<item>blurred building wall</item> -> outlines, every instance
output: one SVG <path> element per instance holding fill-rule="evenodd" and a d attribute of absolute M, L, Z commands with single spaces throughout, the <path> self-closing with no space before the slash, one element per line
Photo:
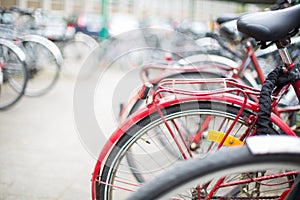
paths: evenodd
<path fill-rule="evenodd" d="M 241 11 L 247 11 L 250 9 L 256 9 L 258 8 L 252 5 L 247 5 L 230 1 L 197 0 L 106 0 L 107 3 L 108 15 L 112 13 L 119 12 L 131 13 L 140 18 L 147 16 L 152 16 L 182 20 L 205 21 L 214 19 L 217 16 L 223 13 L 233 13 Z M 101 9 L 101 0 L 0 0 L 1 6 L 8 7 L 16 5 L 22 8 L 41 8 L 47 11 L 52 10 L 60 11 L 67 16 L 73 13 L 82 11 L 87 12 L 95 12 L 100 13 Z"/>

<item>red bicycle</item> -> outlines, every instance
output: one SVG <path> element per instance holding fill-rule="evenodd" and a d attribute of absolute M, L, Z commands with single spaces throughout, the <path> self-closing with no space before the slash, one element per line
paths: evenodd
<path fill-rule="evenodd" d="M 275 42 L 285 65 L 283 69 L 276 68 L 272 74 L 274 76 L 287 78 L 285 82 L 274 82 L 270 81 L 273 85 L 264 84 L 268 87 L 266 91 L 273 94 L 269 101 L 271 102 L 271 110 L 266 109 L 263 115 L 258 113 L 265 109 L 258 107 L 264 103 L 261 97 L 261 102 L 252 101 L 249 96 L 260 96 L 260 90 L 241 84 L 234 79 L 213 79 L 201 80 L 197 79 L 185 80 L 164 80 L 159 83 L 145 107 L 141 108 L 124 121 L 111 136 L 100 154 L 92 178 L 92 199 L 121 199 L 127 197 L 131 192 L 136 190 L 144 182 L 172 166 L 180 160 L 187 159 L 196 155 L 205 156 L 210 152 L 228 146 L 240 145 L 247 137 L 255 135 L 259 132 L 274 134 L 285 134 L 291 136 L 296 136 L 292 129 L 276 114 L 276 105 L 292 83 L 299 101 L 300 97 L 299 69 L 299 65 L 294 65 L 286 48 L 290 41 L 290 37 L 296 34 L 300 26 L 299 21 L 300 5 L 282 10 L 255 14 L 254 18 L 243 17 L 239 24 L 240 30 L 261 42 L 261 45 L 265 45 L 269 42 Z M 181 87 L 187 85 L 201 86 L 201 90 L 188 90 Z M 145 97 L 150 88 L 146 85 L 140 94 Z M 258 118 L 262 116 L 267 120 L 257 123 Z M 269 23 L 271 19 L 279 23 Z M 273 92 L 272 87 L 276 85 L 277 87 Z"/>

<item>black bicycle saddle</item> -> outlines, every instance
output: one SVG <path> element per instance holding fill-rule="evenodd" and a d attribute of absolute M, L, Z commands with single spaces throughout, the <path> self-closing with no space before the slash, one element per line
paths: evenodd
<path fill-rule="evenodd" d="M 237 27 L 239 31 L 256 39 L 256 40 L 264 42 L 277 41 L 284 38 L 289 35 L 294 31 L 300 29 L 300 4 L 295 6 L 280 10 L 254 13 L 245 15 L 239 18 L 237 22 Z"/>
<path fill-rule="evenodd" d="M 221 16 L 219 16 L 216 20 L 216 22 L 220 25 L 226 22 L 227 22 L 231 21 L 236 20 L 243 15 L 245 14 L 243 13 L 241 14 L 225 14 Z"/>

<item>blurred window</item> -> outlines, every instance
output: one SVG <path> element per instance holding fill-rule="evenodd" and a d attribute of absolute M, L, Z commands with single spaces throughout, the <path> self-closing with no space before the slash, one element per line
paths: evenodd
<path fill-rule="evenodd" d="M 30 8 L 39 8 L 43 5 L 41 5 L 41 1 L 39 0 L 28 0 L 27 3 L 27 7 Z"/>
<path fill-rule="evenodd" d="M 51 0 L 51 8 L 54 10 L 63 10 L 64 8 L 64 1 L 62 0 Z"/>

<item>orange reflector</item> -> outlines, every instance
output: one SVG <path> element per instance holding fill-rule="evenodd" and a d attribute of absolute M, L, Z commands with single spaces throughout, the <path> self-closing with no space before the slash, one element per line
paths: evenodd
<path fill-rule="evenodd" d="M 207 140 L 215 142 L 220 143 L 225 135 L 226 134 L 218 131 L 212 130 L 208 130 Z M 243 142 L 241 141 L 237 138 L 230 135 L 229 134 L 225 140 L 223 145 L 226 146 L 238 146 L 243 145 Z"/>

